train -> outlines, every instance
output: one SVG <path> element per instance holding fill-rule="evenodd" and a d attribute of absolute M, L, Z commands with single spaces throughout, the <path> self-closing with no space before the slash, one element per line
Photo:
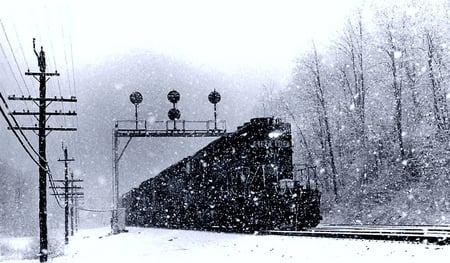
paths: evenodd
<path fill-rule="evenodd" d="M 298 230 L 318 225 L 321 219 L 320 210 L 320 191 L 309 184 L 304 184 L 294 170 L 291 128 L 290 124 L 275 118 L 255 118 L 237 128 L 235 132 L 226 134 L 213 141 L 193 155 L 183 159 L 162 171 L 156 176 L 145 181 L 122 196 L 122 206 L 125 211 L 125 222 L 126 226 L 154 227 L 232 232 L 250 232 L 266 230 Z"/>

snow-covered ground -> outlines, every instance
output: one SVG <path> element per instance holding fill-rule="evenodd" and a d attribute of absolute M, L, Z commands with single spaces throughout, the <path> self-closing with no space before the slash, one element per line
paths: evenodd
<path fill-rule="evenodd" d="M 116 235 L 107 235 L 111 231 L 107 228 L 81 230 L 73 237 L 61 256 L 55 257 L 48 261 L 57 263 L 82 262 L 196 262 L 218 263 L 223 262 L 318 262 L 374 262 L 378 263 L 395 262 L 442 262 L 447 261 L 450 255 L 450 246 L 438 246 L 422 244 L 409 244 L 405 243 L 338 239 L 328 239 L 301 237 L 266 236 L 175 230 L 143 228 L 129 228 L 129 232 Z M 27 247 L 34 243 L 21 239 L 11 240 L 10 247 L 15 244 L 17 251 L 31 252 Z M 0 262 L 38 262 L 38 260 L 24 260 L 12 259 L 7 260 L 0 250 Z M 0 249 L 5 247 L 7 243 L 4 239 L 0 239 Z M 15 257 L 20 257 L 19 253 Z"/>

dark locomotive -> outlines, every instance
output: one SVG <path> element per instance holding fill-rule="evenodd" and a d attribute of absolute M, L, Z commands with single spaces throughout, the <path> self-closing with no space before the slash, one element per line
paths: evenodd
<path fill-rule="evenodd" d="M 292 142 L 290 124 L 271 118 L 256 118 L 238 128 L 236 132 L 220 137 L 192 156 L 188 157 L 164 170 L 155 177 L 142 182 L 138 188 L 134 188 L 122 197 L 122 204 L 125 209 L 126 224 L 130 226 L 160 227 L 190 229 L 246 232 L 270 229 L 287 229 L 296 230 L 317 225 L 321 218 L 319 209 L 320 203 L 320 192 L 309 185 L 303 186 L 293 171 L 292 156 Z"/>

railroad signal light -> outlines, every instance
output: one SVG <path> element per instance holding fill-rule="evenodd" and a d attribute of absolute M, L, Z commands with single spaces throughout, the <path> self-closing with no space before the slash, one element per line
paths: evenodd
<path fill-rule="evenodd" d="M 210 103 L 214 104 L 214 130 L 217 130 L 217 115 L 216 106 L 219 101 L 220 103 L 221 97 L 221 96 L 219 92 L 218 92 L 214 89 L 208 96 L 208 101 L 209 99 Z"/>
<path fill-rule="evenodd" d="M 173 108 L 169 110 L 168 115 L 169 119 L 173 121 L 180 119 L 181 115 L 180 111 L 178 109 L 174 108 Z"/>
<path fill-rule="evenodd" d="M 178 91 L 174 90 L 173 90 L 169 92 L 167 96 L 168 99 L 171 103 L 176 104 L 180 99 L 180 93 Z"/>
<path fill-rule="evenodd" d="M 215 90 L 211 92 L 208 96 L 208 100 L 213 104 L 217 104 L 221 100 L 221 96 L 219 92 L 218 92 L 214 89 Z"/>
<path fill-rule="evenodd" d="M 169 110 L 168 115 L 169 119 L 173 121 L 174 125 L 174 130 L 176 130 L 176 120 L 180 119 L 181 115 L 180 111 L 176 108 L 176 103 L 180 100 L 180 96 L 181 97 L 179 92 L 175 90 L 173 90 L 168 93 L 167 98 L 173 105 L 173 108 Z"/>
<path fill-rule="evenodd" d="M 135 104 L 133 105 L 137 105 L 139 104 L 143 101 L 143 97 L 141 93 L 137 91 L 134 92 L 130 94 L 130 99 L 131 103 Z"/>
<path fill-rule="evenodd" d="M 136 131 L 138 128 L 138 105 L 143 101 L 143 97 L 141 93 L 137 91 L 134 92 L 130 94 L 130 99 L 131 103 L 133 103 L 135 107 L 135 113 Z"/>

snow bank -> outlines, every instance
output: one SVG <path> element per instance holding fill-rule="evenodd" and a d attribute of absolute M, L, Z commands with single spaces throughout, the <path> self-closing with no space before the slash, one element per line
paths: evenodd
<path fill-rule="evenodd" d="M 264 236 L 204 232 L 160 229 L 129 228 L 130 232 L 117 235 L 108 235 L 109 228 L 82 230 L 71 241 L 65 250 L 64 256 L 56 257 L 49 261 L 57 263 L 82 262 L 203 262 L 211 263 L 234 262 L 359 262 L 397 262 L 439 262 L 447 258 L 450 253 L 450 247 L 443 247 L 431 245 L 373 241 L 334 239 L 326 239 L 303 237 Z M 8 262 L 33 262 L 24 260 Z"/>
<path fill-rule="evenodd" d="M 0 237 L 0 262 L 5 262 L 7 259 L 10 262 L 23 262 L 19 260 L 37 259 L 37 254 L 39 251 L 39 237 Z M 52 254 L 49 256 L 54 257 L 62 256 L 64 251 L 64 242 L 61 238 L 49 237 L 49 247 Z"/>

